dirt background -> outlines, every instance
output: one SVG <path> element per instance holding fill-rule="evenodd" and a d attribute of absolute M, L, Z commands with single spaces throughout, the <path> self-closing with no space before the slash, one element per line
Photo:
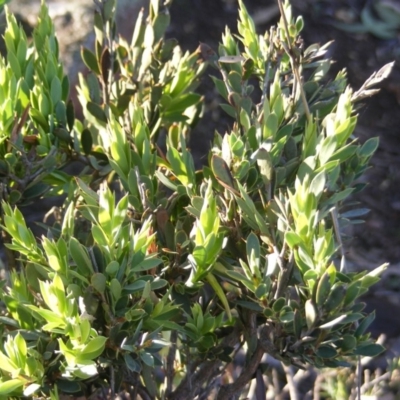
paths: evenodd
<path fill-rule="evenodd" d="M 366 299 L 369 309 L 377 309 L 377 317 L 373 327 L 374 336 L 384 332 L 391 351 L 398 355 L 400 348 L 400 318 L 396 318 L 400 305 L 400 89 L 400 69 L 396 64 L 393 72 L 382 85 L 380 93 L 367 101 L 359 113 L 359 122 L 355 134 L 362 142 L 373 136 L 380 136 L 380 147 L 372 161 L 372 166 L 364 178 L 369 184 L 366 190 L 354 199 L 372 210 L 365 218 L 365 224 L 355 226 L 351 232 L 353 239 L 345 244 L 350 267 L 356 270 L 371 269 L 385 262 L 390 262 L 390 266 L 381 283 L 375 287 Z M 372 0 L 292 0 L 295 15 L 302 14 L 306 22 L 303 36 L 306 46 L 316 42 L 323 43 L 333 40 L 328 56 L 337 61 L 330 72 L 332 77 L 343 68 L 347 69 L 350 83 L 356 90 L 375 71 L 385 64 L 400 58 L 400 29 L 389 39 L 381 39 L 369 33 L 350 33 L 334 27 L 337 22 L 353 25 L 359 21 L 363 8 L 371 6 Z M 216 49 L 226 25 L 236 32 L 237 5 L 235 0 L 174 0 L 171 10 L 172 23 L 166 35 L 178 39 L 184 49 L 193 51 L 201 41 Z M 81 45 L 91 48 L 93 43 L 92 25 L 93 5 L 92 0 L 72 0 L 68 1 L 47 1 L 55 25 L 65 66 L 72 82 L 76 82 L 77 73 L 84 69 L 80 59 L 79 50 Z M 205 77 L 202 89 L 206 99 L 208 114 L 193 136 L 191 143 L 192 150 L 200 161 L 205 153 L 214 130 L 226 131 L 227 123 L 215 100 L 216 93 L 209 78 Z M 278 20 L 279 15 L 276 0 L 243 0 L 253 17 L 261 34 Z M 118 29 L 124 37 L 130 37 L 138 11 L 148 1 L 142 0 L 119 0 Z M 12 0 L 9 6 L 12 11 L 20 14 L 20 19 L 29 30 L 35 23 L 40 4 L 40 0 Z M 400 12 L 400 0 L 374 0 L 389 3 Z"/>

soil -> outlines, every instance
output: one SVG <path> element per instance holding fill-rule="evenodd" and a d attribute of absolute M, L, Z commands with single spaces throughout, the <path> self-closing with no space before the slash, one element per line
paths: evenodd
<path fill-rule="evenodd" d="M 400 106 L 400 69 L 396 64 L 389 78 L 381 84 L 381 92 L 367 100 L 359 112 L 359 122 L 355 134 L 362 143 L 370 137 L 380 136 L 380 146 L 364 179 L 369 184 L 366 190 L 353 199 L 371 210 L 365 217 L 365 224 L 355 226 L 350 233 L 355 238 L 345 244 L 350 267 L 357 270 L 371 269 L 385 262 L 391 263 L 380 285 L 376 286 L 366 300 L 369 309 L 377 309 L 377 318 L 373 327 L 373 334 L 385 333 L 394 344 L 400 335 L 400 319 L 394 319 L 400 304 Z M 349 25 L 359 22 L 362 10 L 371 4 L 371 0 L 291 0 L 295 15 L 303 15 L 305 22 L 303 37 L 306 45 L 318 42 L 322 44 L 333 40 L 328 56 L 337 61 L 331 72 L 331 78 L 341 69 L 347 68 L 350 85 L 357 89 L 375 71 L 379 70 L 383 65 L 400 57 L 400 28 L 391 39 L 381 39 L 369 33 L 350 33 L 335 27 L 335 23 L 345 22 Z M 171 10 L 172 24 L 167 35 L 176 37 L 184 49 L 193 51 L 202 41 L 216 49 L 226 24 L 235 32 L 237 16 L 237 4 L 235 0 L 174 0 Z M 76 81 L 76 73 L 84 68 L 79 61 L 79 48 L 82 43 L 90 48 L 93 38 L 91 34 L 92 2 L 88 0 L 53 1 L 48 2 L 53 15 L 64 58 L 72 81 Z M 215 129 L 224 132 L 229 122 L 211 100 L 216 96 L 210 79 L 205 79 L 202 89 L 208 105 L 208 115 L 196 131 L 191 142 L 192 149 L 200 163 Z M 275 0 L 244 0 L 249 12 L 254 16 L 258 30 L 262 33 L 278 20 L 279 13 Z M 139 0 L 120 0 L 124 5 L 120 7 L 119 28 L 127 38 L 132 31 L 138 10 L 147 1 Z M 22 14 L 22 19 L 32 25 L 32 15 L 36 15 L 41 0 L 13 0 L 10 5 L 11 9 Z M 397 0 L 374 0 L 397 5 Z"/>

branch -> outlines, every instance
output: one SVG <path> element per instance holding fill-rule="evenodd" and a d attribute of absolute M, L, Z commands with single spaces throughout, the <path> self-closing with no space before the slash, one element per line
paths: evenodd
<path fill-rule="evenodd" d="M 290 398 L 292 400 L 299 400 L 299 395 L 297 387 L 294 381 L 293 373 L 293 369 L 292 366 L 286 366 L 286 365 L 282 363 L 283 368 L 287 379 L 287 383 L 289 388 Z"/>
<path fill-rule="evenodd" d="M 260 342 L 258 342 L 256 349 L 251 358 L 249 362 L 244 368 L 240 376 L 231 384 L 226 385 L 221 387 L 216 400 L 229 400 L 235 394 L 240 393 L 247 384 L 252 380 L 255 373 L 259 365 L 264 354 L 264 350 Z"/>
<path fill-rule="evenodd" d="M 188 371 L 185 377 L 174 391 L 166 398 L 169 400 L 186 400 L 192 398 L 194 398 L 199 389 L 214 375 L 218 372 L 218 369 L 221 364 L 221 360 L 212 360 L 203 362 L 197 371 Z M 222 349 L 229 347 L 233 347 L 240 342 L 241 331 L 239 326 L 235 326 L 234 330 L 226 337 L 222 341 L 218 347 Z"/>
<path fill-rule="evenodd" d="M 243 369 L 241 375 L 233 383 L 221 387 L 216 400 L 230 400 L 234 394 L 240 393 L 244 388 L 253 378 L 257 370 L 262 358 L 265 353 L 269 354 L 278 359 L 279 357 L 273 343 L 273 327 L 267 324 L 260 329 L 259 333 L 259 337 L 256 348 L 247 365 Z"/>
<path fill-rule="evenodd" d="M 197 372 L 191 377 L 189 370 L 185 377 L 177 388 L 168 398 L 168 400 L 186 400 L 190 398 L 194 398 L 195 394 L 207 380 L 209 380 L 212 375 L 214 375 L 221 362 L 220 360 L 215 360 L 211 361 L 204 362 Z"/>

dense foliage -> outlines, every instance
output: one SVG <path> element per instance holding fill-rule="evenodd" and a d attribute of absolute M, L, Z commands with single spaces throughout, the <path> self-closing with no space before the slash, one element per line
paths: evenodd
<path fill-rule="evenodd" d="M 253 22 L 241 0 L 237 37 L 227 29 L 217 52 L 203 43 L 194 53 L 183 53 L 175 40 L 164 36 L 169 24 L 168 2 L 150 1 L 148 17 L 141 10 L 130 42 L 117 36 L 115 22 L 115 0 L 97 0 L 94 20 L 95 50 L 82 49 L 82 57 L 90 72 L 79 77 L 78 99 L 84 117 L 77 118 L 69 97 L 70 83 L 59 60 L 58 40 L 44 3 L 31 41 L 8 12 L 5 39 L 8 57 L 0 59 L 0 166 L 2 230 L 7 249 L 7 279 L 2 282 L 1 305 L 0 398 L 57 398 L 60 393 L 88 394 L 105 387 L 113 396 L 124 389 L 145 399 L 186 399 L 209 395 L 221 400 L 236 397 L 262 368 L 265 353 L 288 365 L 326 367 L 344 366 L 351 355 L 377 355 L 383 350 L 366 332 L 375 315 L 367 315 L 357 299 L 376 283 L 385 265 L 367 274 L 347 271 L 340 230 L 363 212 L 345 205 L 343 201 L 366 185 L 359 181 L 379 143 L 374 137 L 361 145 L 353 135 L 357 119 L 353 103 L 373 93 L 371 87 L 387 75 L 389 67 L 373 75 L 357 93 L 348 88 L 344 70 L 332 82 L 324 79 L 332 61 L 322 58 L 328 45 L 306 47 L 299 36 L 304 20 L 292 17 L 290 3 L 281 4 L 281 21 L 262 36 L 257 34 Z M 217 69 L 221 78 L 213 78 L 223 108 L 233 121 L 229 133 L 215 133 L 206 165 L 198 171 L 187 145 L 190 134 L 203 114 L 203 97 L 195 91 L 207 66 Z M 21 209 L 43 197 L 65 196 L 63 206 L 55 211 L 55 223 L 47 228 L 47 235 L 37 240 L 27 226 Z M 230 384 L 218 378 L 243 352 L 246 356 L 237 379 Z M 73 177 L 64 167 L 79 164 L 81 173 Z"/>

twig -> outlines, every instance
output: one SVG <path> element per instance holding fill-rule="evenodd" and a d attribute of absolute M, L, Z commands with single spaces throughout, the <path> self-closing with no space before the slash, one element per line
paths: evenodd
<path fill-rule="evenodd" d="M 282 396 L 280 388 L 279 378 L 278 371 L 277 369 L 273 369 L 272 372 L 272 379 L 274 390 L 274 399 L 277 400 L 281 400 L 282 398 Z"/>
<path fill-rule="evenodd" d="M 375 385 L 387 379 L 390 379 L 391 375 L 391 371 L 388 371 L 382 375 L 368 382 L 363 384 L 361 389 L 361 393 L 364 394 L 366 394 L 364 393 Z"/>
<path fill-rule="evenodd" d="M 142 386 L 137 385 L 138 389 L 137 391 L 140 396 L 142 400 L 153 400 L 151 396 L 148 393 L 146 389 Z"/>
<path fill-rule="evenodd" d="M 294 380 L 293 373 L 293 369 L 291 366 L 287 366 L 282 363 L 283 367 L 286 377 L 290 395 L 290 399 L 293 400 L 299 400 L 299 395 L 296 384 Z"/>
<path fill-rule="evenodd" d="M 266 352 L 276 358 L 280 357 L 279 356 L 271 339 L 271 335 L 274 328 L 266 323 L 260 330 L 256 348 L 248 363 L 243 369 L 241 375 L 231 384 L 222 387 L 218 393 L 217 400 L 230 400 L 233 395 L 241 392 L 246 385 L 253 379 L 254 375 L 258 368 L 262 358 Z M 250 325 L 250 332 L 252 327 Z"/>
<path fill-rule="evenodd" d="M 187 374 L 178 387 L 168 398 L 170 400 L 185 400 L 190 398 L 194 398 L 198 391 L 201 387 L 210 377 L 214 375 L 219 366 L 220 362 L 219 360 L 215 360 L 209 361 L 203 363 L 199 370 L 191 377 L 189 373 Z"/>
<path fill-rule="evenodd" d="M 361 391 L 362 373 L 361 356 L 358 356 L 357 363 L 356 375 L 357 377 L 357 400 L 361 400 Z"/>
<path fill-rule="evenodd" d="M 209 381 L 206 383 L 206 387 L 202 389 L 204 390 L 199 394 L 199 399 L 197 400 L 209 400 L 212 392 L 216 390 L 220 383 L 220 376 L 223 370 L 219 369 L 219 375 L 210 377 Z"/>
<path fill-rule="evenodd" d="M 166 396 L 168 397 L 169 395 L 172 391 L 172 386 L 174 375 L 174 366 L 175 358 L 177 347 L 177 331 L 173 331 L 172 330 L 170 339 L 171 345 L 167 356 L 166 363 Z"/>
<path fill-rule="evenodd" d="M 316 400 L 320 400 L 320 393 L 323 379 L 324 379 L 322 374 L 320 375 L 318 375 L 314 383 L 313 394 L 313 399 Z"/>
<path fill-rule="evenodd" d="M 202 364 L 200 368 L 195 373 L 195 369 L 189 370 L 185 377 L 174 391 L 166 398 L 169 400 L 186 400 L 190 398 L 194 398 L 202 385 L 215 375 L 218 369 L 221 364 L 221 360 L 213 360 L 201 363 L 197 362 L 193 363 L 196 365 Z M 241 331 L 239 326 L 235 326 L 234 330 L 229 335 L 224 338 L 218 347 L 221 349 L 228 347 L 232 347 L 237 344 L 241 335 Z"/>
<path fill-rule="evenodd" d="M 292 45 L 290 42 L 290 35 L 288 27 L 288 24 L 284 10 L 282 0 L 277 0 L 281 15 L 286 35 L 287 45 L 285 43 L 281 43 L 284 48 L 290 59 L 291 64 L 295 80 L 299 88 L 302 101 L 304 108 L 305 114 L 308 122 L 312 121 L 311 115 L 302 83 L 301 77 L 295 56 L 293 50 Z"/>
<path fill-rule="evenodd" d="M 131 392 L 132 400 L 139 400 L 137 399 L 138 393 L 138 384 L 135 384 L 133 390 L 132 394 Z"/>
<path fill-rule="evenodd" d="M 244 367 L 242 372 L 240 376 L 232 383 L 221 387 L 216 400 L 228 400 L 235 394 L 240 393 L 245 386 L 251 380 L 259 365 L 264 354 L 264 350 L 260 342 L 259 342 L 248 364 Z"/>
<path fill-rule="evenodd" d="M 267 400 L 267 391 L 264 379 L 264 377 L 259 367 L 256 372 L 256 380 L 255 378 L 256 386 L 256 399 L 259 400 Z"/>
<path fill-rule="evenodd" d="M 100 272 L 99 271 L 99 270 L 95 256 L 93 250 L 93 248 L 90 248 L 89 251 L 89 253 L 93 268 L 96 273 Z"/>
<path fill-rule="evenodd" d="M 110 365 L 110 384 L 111 398 L 114 398 L 115 396 L 115 371 L 113 365 Z"/>

